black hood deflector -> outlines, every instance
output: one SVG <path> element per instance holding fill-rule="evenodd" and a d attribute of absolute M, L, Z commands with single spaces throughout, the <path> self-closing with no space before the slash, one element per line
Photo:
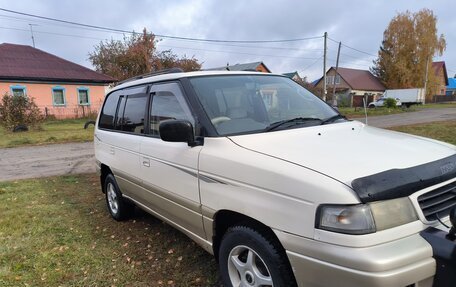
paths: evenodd
<path fill-rule="evenodd" d="M 351 184 L 353 188 L 363 203 L 391 199 L 408 196 L 417 191 L 456 177 L 456 153 L 454 155 L 435 161 L 413 167 L 402 169 L 393 169 L 372 175 L 353 180 Z"/>

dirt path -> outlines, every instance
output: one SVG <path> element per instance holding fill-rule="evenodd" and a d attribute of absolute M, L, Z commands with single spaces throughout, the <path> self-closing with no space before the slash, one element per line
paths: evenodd
<path fill-rule="evenodd" d="M 14 180 L 18 179 L 42 177 L 47 176 L 95 172 L 95 167 L 93 146 L 93 142 L 87 142 L 83 143 L 75 143 L 57 144 L 42 146 L 33 146 L 13 148 L 0 149 L 0 181 Z"/>

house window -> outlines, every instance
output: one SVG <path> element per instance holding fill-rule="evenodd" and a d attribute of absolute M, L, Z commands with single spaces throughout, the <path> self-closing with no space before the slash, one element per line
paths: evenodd
<path fill-rule="evenodd" d="M 334 84 L 334 80 L 335 78 L 335 83 L 336 85 L 340 84 L 340 75 L 335 76 L 337 77 L 331 76 L 327 76 L 326 79 L 326 84 L 328 85 L 332 85 Z"/>
<path fill-rule="evenodd" d="M 65 89 L 61 87 L 54 87 L 52 90 L 53 101 L 53 105 L 58 106 L 63 106 L 66 104 L 65 97 Z"/>
<path fill-rule="evenodd" d="M 11 95 L 16 96 L 25 96 L 26 94 L 26 90 L 25 86 L 17 85 L 9 87 L 11 88 Z"/>
<path fill-rule="evenodd" d="M 90 105 L 89 96 L 89 89 L 87 88 L 78 88 L 78 104 L 81 105 Z"/>
<path fill-rule="evenodd" d="M 326 84 L 329 85 L 333 84 L 334 78 L 334 76 L 327 76 L 326 79 Z"/>

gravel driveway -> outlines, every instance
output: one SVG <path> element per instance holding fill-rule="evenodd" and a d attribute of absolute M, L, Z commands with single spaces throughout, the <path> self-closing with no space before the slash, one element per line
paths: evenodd
<path fill-rule="evenodd" d="M 31 178 L 59 175 L 95 172 L 95 167 L 93 146 L 93 142 L 86 142 L 84 143 L 75 143 L 57 144 L 42 146 L 33 146 L 13 148 L 8 148 L 0 149 L 0 181 L 14 180 L 18 179 Z"/>
<path fill-rule="evenodd" d="M 95 168 L 93 146 L 92 142 L 76 143 L 57 144 L 42 146 L 35 146 L 0 149 L 0 181 L 70 174 L 86 173 L 95 172 Z M 368 120 L 369 125 L 382 128 L 387 127 L 448 120 L 456 120 L 456 108 L 441 108 L 439 109 L 425 109 L 415 112 L 396 114 L 385 116 L 369 117 Z M 364 122 L 364 118 L 358 118 L 359 121 Z"/>

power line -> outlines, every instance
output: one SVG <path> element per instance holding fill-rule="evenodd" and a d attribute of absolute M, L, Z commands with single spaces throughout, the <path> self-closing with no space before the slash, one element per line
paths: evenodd
<path fill-rule="evenodd" d="M 340 62 L 341 63 L 343 63 L 345 67 L 354 66 L 355 66 L 359 68 L 363 68 L 364 69 L 372 67 L 366 64 L 359 63 L 355 63 L 347 61 L 341 59 Z M 330 58 L 327 59 L 331 61 L 331 62 L 335 62 L 337 60 Z"/>
<path fill-rule="evenodd" d="M 107 39 L 92 37 L 88 36 L 76 35 L 67 34 L 51 32 L 41 31 L 34 30 L 33 32 L 36 33 L 53 35 L 62 36 L 74 37 L 78 38 L 82 38 L 98 40 L 105 40 Z M 23 31 L 28 33 L 31 30 L 26 29 L 9 27 L 4 27 L 0 26 L 0 29 L 11 30 L 19 31 Z"/>
<path fill-rule="evenodd" d="M 308 49 L 289 47 L 266 46 L 250 45 L 240 45 L 224 43 L 225 44 L 219 43 L 214 43 L 208 42 L 204 44 L 211 45 L 216 45 L 220 46 L 220 45 L 232 47 L 239 47 L 244 48 L 255 49 L 260 48 L 260 49 L 283 50 L 288 50 L 308 52 L 318 52 L 324 49 Z M 81 29 L 85 30 L 106 33 L 110 33 L 123 34 L 125 33 L 110 31 L 106 31 L 97 29 L 82 27 L 67 25 L 63 25 L 56 23 L 51 23 L 43 21 L 31 20 L 34 22 L 42 24 L 47 24 L 54 25 L 59 27 L 63 27 Z M 5 18 L 8 20 L 30 23 L 30 19 L 4 15 L 0 15 L 0 18 Z M 170 40 L 180 40 L 178 39 L 167 39 Z M 104 39 L 99 38 L 102 40 Z"/>
<path fill-rule="evenodd" d="M 349 54 L 343 53 L 341 51 L 340 55 L 350 58 L 357 60 L 355 61 L 360 61 L 368 63 L 372 63 L 372 60 L 365 60 L 367 59 L 363 57 L 365 56 L 354 56 Z M 327 49 L 332 52 L 336 52 L 338 51 L 331 49 Z"/>
<path fill-rule="evenodd" d="M 229 47 L 235 47 L 248 48 L 263 49 L 282 50 L 290 50 L 308 52 L 319 52 L 324 50 L 322 49 L 307 49 L 288 47 L 283 47 L 265 46 L 245 45 L 226 44 L 216 43 L 205 43 L 203 44 L 220 46 Z"/>
<path fill-rule="evenodd" d="M 158 46 L 162 47 L 171 48 L 184 49 L 201 51 L 208 52 L 224 53 L 231 54 L 238 54 L 258 56 L 271 57 L 284 58 L 288 58 L 306 60 L 314 60 L 318 58 L 301 57 L 278 55 L 263 54 L 243 52 L 232 51 L 220 50 L 216 50 L 197 48 L 177 46 L 168 45 L 164 45 L 159 43 Z M 105 40 L 105 39 L 86 36 L 79 35 L 67 34 L 51 32 L 36 30 L 32 31 L 35 33 L 55 35 L 60 36 L 64 36 L 82 38 L 92 39 L 99 40 Z M 25 29 L 8 27 L 4 27 L 0 26 L 0 29 L 5 29 L 18 31 L 29 32 L 29 30 Z"/>
<path fill-rule="evenodd" d="M 166 39 L 199 42 L 215 45 L 223 43 L 223 46 L 227 46 L 247 48 L 260 48 L 276 50 L 288 50 L 307 51 L 309 50 L 289 47 L 277 47 L 249 46 L 233 45 L 236 44 L 252 44 L 275 43 L 297 42 L 301 41 L 319 39 L 323 38 L 323 36 L 319 36 L 302 38 L 271 40 L 234 40 L 212 39 L 208 39 L 167 35 L 157 34 L 152 34 L 156 37 Z M 142 33 L 127 30 L 88 24 L 43 16 L 11 10 L 0 7 L 0 11 L 53 22 L 67 24 L 60 26 L 71 27 L 77 26 L 78 28 L 96 31 L 107 31 L 114 33 L 137 35 L 141 35 Z M 261 56 L 312 60 L 317 58 L 294 57 L 290 56 L 272 55 L 252 53 L 238 52 L 218 50 L 203 49 L 184 47 L 168 46 L 170 47 L 205 51 L 210 52 L 224 53 L 241 54 Z M 38 33 L 52 34 L 54 35 L 80 37 L 81 38 L 100 39 L 98 38 L 77 35 L 73 35 L 40 31 L 35 31 Z M 354 51 L 374 57 L 377 56 L 372 54 L 344 44 L 341 45 Z M 10 16 L 0 15 L 1 17 L 23 20 L 21 19 L 28 20 L 30 19 L 19 18 Z M 309 68 L 321 59 L 321 57 L 314 62 L 303 70 L 303 71 Z M 0 27 L 2 29 L 23 30 L 11 28 Z M 329 40 L 337 43 L 340 42 L 328 37 Z M 360 61 L 368 61 L 359 59 L 357 59 Z M 44 21 L 36 21 L 40 23 Z M 354 58 L 354 56 L 348 56 Z"/>
<path fill-rule="evenodd" d="M 377 57 L 377 55 L 371 54 L 355 48 L 349 46 L 344 44 L 341 45 L 345 47 L 361 53 L 374 57 Z"/>
<path fill-rule="evenodd" d="M 211 45 L 216 45 L 220 46 L 220 45 L 232 47 L 236 47 L 256 49 L 260 48 L 260 49 L 283 50 L 290 50 L 308 52 L 316 52 L 324 50 L 322 49 L 307 49 L 288 47 L 265 46 L 251 45 L 243 45 L 215 43 L 208 42 L 204 44 Z M 111 33 L 124 34 L 124 33 L 109 31 L 101 31 L 97 29 L 81 27 L 76 27 L 68 25 L 60 25 L 56 23 L 50 25 L 54 25 L 62 27 L 74 28 L 105 33 Z M 29 23 L 31 19 L 2 15 L 0 15 L 0 18 L 6 18 L 9 20 Z M 50 24 L 49 22 L 40 21 L 32 20 L 37 23 L 41 23 Z M 104 39 L 98 38 L 94 38 L 102 40 Z M 177 40 L 175 39 L 168 39 L 171 40 Z M 82 37 L 81 35 L 77 37 Z"/>
<path fill-rule="evenodd" d="M 171 48 L 184 49 L 197 50 L 197 51 L 214 52 L 227 53 L 240 54 L 258 56 L 272 57 L 287 58 L 298 59 L 307 60 L 311 60 L 320 59 L 318 58 L 298 57 L 292 56 L 278 55 L 262 54 L 254 53 L 242 52 L 238 52 L 219 50 L 214 50 L 198 48 L 184 47 L 175 46 L 169 45 L 164 45 L 158 44 L 158 46 L 166 47 Z"/>
<path fill-rule="evenodd" d="M 55 23 L 47 21 L 41 21 L 36 19 L 26 18 L 4 15 L 5 14 L 0 14 L 0 18 L 5 18 L 5 20 L 9 20 L 13 21 L 30 23 L 31 22 L 40 24 L 40 26 L 48 25 L 60 27 L 64 27 L 74 29 L 79 29 L 83 30 L 99 32 L 104 33 L 108 33 L 106 32 L 113 33 L 122 35 L 126 34 L 122 32 L 106 31 L 98 29 L 84 27 L 71 25 L 66 25 L 61 23 L 55 22 Z"/>
<path fill-rule="evenodd" d="M 344 44 L 342 42 L 342 46 L 343 46 L 350 49 L 358 52 L 361 53 L 374 57 L 377 57 L 377 55 L 372 54 L 358 49 Z M 336 43 L 338 43 L 341 41 L 337 41 L 329 37 L 328 38 L 328 39 Z"/>
<path fill-rule="evenodd" d="M 305 71 L 311 67 L 322 59 L 324 55 L 321 55 L 320 57 L 315 60 L 317 61 L 315 61 L 309 65 L 305 67 L 305 68 L 301 70 L 301 73 Z"/>
<path fill-rule="evenodd" d="M 182 40 L 202 42 L 232 43 L 271 43 L 294 42 L 322 38 L 322 36 L 318 36 L 302 38 L 291 39 L 271 40 L 232 40 L 210 39 L 197 38 L 174 36 L 169 35 L 153 34 L 157 37 L 162 38 Z M 141 33 L 119 29 L 88 24 L 76 22 L 54 18 L 36 15 L 7 9 L 3 8 L 0 8 L 0 11 L 31 17 L 51 21 L 91 28 L 110 31 L 123 33 L 128 34 L 141 34 Z"/>

